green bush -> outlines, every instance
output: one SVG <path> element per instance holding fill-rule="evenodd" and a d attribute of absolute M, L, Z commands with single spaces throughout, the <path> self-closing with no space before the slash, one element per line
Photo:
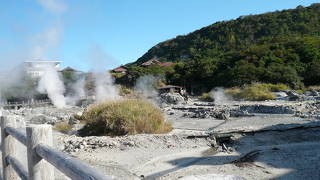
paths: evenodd
<path fill-rule="evenodd" d="M 142 100 L 134 99 L 127 99 L 113 102 L 108 102 L 101 104 L 94 105 L 90 107 L 88 111 L 84 113 L 82 119 L 86 121 L 86 125 L 78 131 L 81 136 L 96 136 L 107 135 L 116 136 L 138 134 L 145 133 L 149 134 L 154 133 L 166 133 L 172 130 L 171 123 L 165 122 L 164 117 L 160 109 L 156 107 L 152 104 Z"/>

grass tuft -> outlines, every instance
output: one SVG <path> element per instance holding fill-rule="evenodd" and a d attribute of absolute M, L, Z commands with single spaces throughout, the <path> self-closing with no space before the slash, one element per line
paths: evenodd
<path fill-rule="evenodd" d="M 120 95 L 125 96 L 126 95 L 130 95 L 134 93 L 133 90 L 124 86 L 121 86 L 120 91 Z"/>
<path fill-rule="evenodd" d="M 247 85 L 242 88 L 234 88 L 228 89 L 224 92 L 228 95 L 237 100 L 259 101 L 267 100 L 271 100 L 276 98 L 272 91 L 278 91 L 287 89 L 287 87 L 286 85 L 278 84 L 276 85 L 270 84 L 257 83 L 253 84 Z"/>
<path fill-rule="evenodd" d="M 256 83 L 260 86 L 263 86 L 267 88 L 273 92 L 277 92 L 286 90 L 290 90 L 291 89 L 288 85 L 279 83 L 279 84 L 262 83 L 261 83 Z"/>
<path fill-rule="evenodd" d="M 119 100 L 121 101 L 108 102 L 91 106 L 88 111 L 84 113 L 82 119 L 86 121 L 86 125 L 78 132 L 82 136 L 96 136 L 107 135 L 116 136 L 138 134 L 157 134 L 170 132 L 172 129 L 172 125 L 164 120 L 164 117 L 160 109 L 156 107 L 152 104 L 148 102 L 142 100 L 134 99 Z"/>
<path fill-rule="evenodd" d="M 239 94 L 240 99 L 242 99 L 250 101 L 256 101 L 271 100 L 276 98 L 274 94 L 271 92 L 270 88 L 266 87 L 264 84 L 256 83 L 257 84 L 248 85 L 250 86 L 245 86 L 243 90 Z"/>
<path fill-rule="evenodd" d="M 215 100 L 211 97 L 210 93 L 204 93 L 198 98 L 203 101 L 213 102 Z"/>
<path fill-rule="evenodd" d="M 68 133 L 71 129 L 72 131 L 72 125 L 71 125 L 66 122 L 59 122 L 60 123 L 56 123 L 54 126 L 54 130 L 64 133 Z"/>

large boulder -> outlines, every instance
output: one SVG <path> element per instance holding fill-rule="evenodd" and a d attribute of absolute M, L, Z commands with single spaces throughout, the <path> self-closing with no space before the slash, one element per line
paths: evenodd
<path fill-rule="evenodd" d="M 185 103 L 185 101 L 183 97 L 178 93 L 164 93 L 160 95 L 161 101 L 161 102 L 169 104 L 178 104 Z"/>
<path fill-rule="evenodd" d="M 276 97 L 277 100 L 283 100 L 287 98 L 288 96 L 286 92 L 273 92 Z"/>
<path fill-rule="evenodd" d="M 290 101 L 294 101 L 303 100 L 303 97 L 295 91 L 293 90 L 288 90 L 289 91 L 286 91 L 287 96 L 288 94 L 288 100 Z"/>
<path fill-rule="evenodd" d="M 318 92 L 314 90 L 312 90 L 304 92 L 304 95 L 309 96 L 319 96 L 319 93 Z"/>
<path fill-rule="evenodd" d="M 58 123 L 58 119 L 56 117 L 48 116 L 41 114 L 39 115 L 34 116 L 28 121 L 32 124 L 50 124 L 52 125 L 56 123 L 57 121 Z"/>

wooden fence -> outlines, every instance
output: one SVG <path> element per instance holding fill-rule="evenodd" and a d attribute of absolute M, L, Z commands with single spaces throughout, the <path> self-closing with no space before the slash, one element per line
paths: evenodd
<path fill-rule="evenodd" d="M 4 102 L 0 103 L 0 107 L 7 109 L 14 109 L 22 107 L 42 107 L 46 105 L 50 105 L 51 103 L 52 102 L 48 99 L 44 100 L 34 100 L 30 101 L 32 100 L 17 102 Z"/>
<path fill-rule="evenodd" d="M 54 180 L 54 168 L 56 168 L 71 179 L 78 180 L 109 180 L 113 178 L 104 175 L 96 170 L 81 162 L 63 153 L 52 148 L 53 141 L 52 134 L 52 129 L 51 125 L 31 125 L 26 128 L 26 132 L 21 131 L 16 128 L 16 122 L 13 118 L 9 118 L 5 116 L 1 116 L 1 144 L 2 156 L 3 176 L 3 180 L 15 180 L 19 179 L 26 180 Z M 15 141 L 17 140 L 27 147 L 27 159 L 28 168 L 27 170 L 15 156 L 17 152 L 15 148 Z"/>

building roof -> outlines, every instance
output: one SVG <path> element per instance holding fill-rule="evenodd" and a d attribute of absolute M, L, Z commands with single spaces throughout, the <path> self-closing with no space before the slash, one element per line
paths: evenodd
<path fill-rule="evenodd" d="M 126 72 L 127 70 L 127 68 L 123 66 L 120 66 L 116 68 L 111 71 L 118 72 Z"/>
<path fill-rule="evenodd" d="M 168 67 L 173 65 L 175 63 L 169 62 L 164 62 L 159 65 L 163 67 Z"/>
<path fill-rule="evenodd" d="M 169 89 L 174 88 L 183 89 L 183 87 L 179 86 L 171 85 L 167 85 L 159 88 L 157 89 Z"/>
<path fill-rule="evenodd" d="M 67 67 L 60 71 L 68 71 L 77 72 L 81 72 L 81 71 L 74 69 L 68 66 L 69 67 Z"/>
<path fill-rule="evenodd" d="M 152 59 L 147 61 L 140 65 L 143 66 L 148 66 L 156 64 L 157 65 L 161 65 L 161 62 L 159 61 L 155 58 Z"/>

